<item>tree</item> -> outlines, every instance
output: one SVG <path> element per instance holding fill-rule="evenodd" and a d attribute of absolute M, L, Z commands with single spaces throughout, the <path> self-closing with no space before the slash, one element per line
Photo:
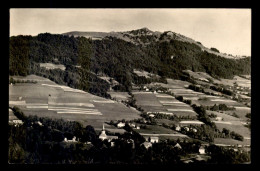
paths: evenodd
<path fill-rule="evenodd" d="M 219 50 L 213 47 L 209 49 L 212 50 L 212 51 L 220 53 Z"/>

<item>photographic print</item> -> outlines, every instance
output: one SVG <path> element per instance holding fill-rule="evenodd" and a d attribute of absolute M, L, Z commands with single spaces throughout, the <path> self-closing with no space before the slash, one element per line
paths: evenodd
<path fill-rule="evenodd" d="M 251 9 L 209 8 L 200 9 L 178 8 L 32 8 L 12 8 L 8 11 L 10 15 L 9 56 L 9 106 L 8 141 L 8 164 L 156 164 L 251 164 Z"/>

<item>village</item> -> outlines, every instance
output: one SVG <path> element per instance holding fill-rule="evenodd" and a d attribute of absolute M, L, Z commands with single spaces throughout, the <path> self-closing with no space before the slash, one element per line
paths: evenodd
<path fill-rule="evenodd" d="M 188 155 L 182 156 L 182 162 L 187 163 L 199 161 L 203 161 L 207 162 L 211 157 L 206 148 L 212 143 L 218 146 L 241 152 L 249 152 L 251 144 L 250 141 L 250 132 L 246 127 L 251 121 L 245 117 L 247 111 L 250 112 L 250 98 L 248 95 L 250 88 L 241 86 L 244 82 L 240 81 L 230 81 L 233 86 L 227 85 L 222 86 L 222 90 L 225 88 L 233 92 L 233 96 L 229 96 L 215 90 L 206 87 L 219 85 L 210 83 L 205 79 L 193 77 L 200 89 L 193 89 L 190 82 L 185 81 L 168 79 L 167 84 L 161 83 L 153 83 L 145 85 L 139 85 L 134 88 L 130 94 L 126 92 L 117 92 L 110 89 L 112 100 L 105 100 L 101 98 L 91 99 L 92 103 L 89 101 L 81 101 L 77 104 L 74 100 L 68 101 L 56 101 L 62 98 L 57 99 L 53 96 L 62 89 L 60 93 L 65 92 L 70 93 L 70 99 L 73 92 L 79 100 L 79 94 L 86 96 L 85 92 L 53 84 L 46 80 L 36 77 L 46 91 L 48 89 L 52 90 L 48 95 L 46 105 L 41 103 L 26 103 L 32 101 L 27 97 L 27 101 L 23 101 L 24 97 L 16 95 L 17 101 L 10 101 L 9 105 L 14 106 L 19 105 L 27 114 L 26 110 L 32 112 L 38 110 L 53 112 L 66 117 L 71 115 L 82 116 L 94 117 L 99 125 L 94 125 L 96 133 L 101 141 L 107 141 L 111 147 L 115 146 L 115 142 L 125 133 L 133 134 L 133 132 L 143 137 L 145 141 L 138 145 L 142 146 L 146 149 L 152 148 L 153 144 L 174 141 L 173 148 L 181 150 L 187 142 L 196 142 L 192 145 L 197 145 L 196 152 L 192 152 Z M 108 106 L 115 104 L 126 106 L 126 110 L 130 110 L 139 113 L 140 117 L 125 118 L 122 115 L 120 120 L 117 115 L 109 121 L 107 116 L 101 121 L 96 120 L 98 116 L 103 117 L 107 112 Z M 194 107 L 198 107 L 198 105 L 208 106 L 205 111 L 209 123 L 199 119 Z M 18 127 L 24 123 L 13 114 L 11 109 L 9 109 L 9 123 Z M 76 143 L 82 141 L 74 135 L 69 137 L 64 137 L 63 143 Z M 236 140 L 236 130 L 232 129 L 232 125 L 241 130 L 243 134 L 241 140 Z M 213 122 L 216 126 L 217 132 L 213 131 L 212 137 L 204 132 L 214 130 L 207 125 Z M 132 148 L 136 148 L 136 143 L 134 139 L 128 138 L 127 143 L 132 144 Z M 212 107 L 224 104 L 228 105 L 224 108 L 214 108 Z M 141 76 L 148 74 L 140 71 L 135 71 Z M 43 126 L 41 122 L 38 121 L 32 124 Z M 91 145 L 91 142 L 85 142 L 86 145 Z M 232 112 L 230 112 L 236 110 L 236 117 Z M 248 98 L 243 98 L 242 94 Z M 236 97 L 240 96 L 239 101 Z M 75 105 L 82 106 L 77 108 Z M 229 132 L 227 135 L 224 130 Z M 115 108 L 110 110 L 113 112 Z M 13 87 L 16 85 L 9 85 Z"/>

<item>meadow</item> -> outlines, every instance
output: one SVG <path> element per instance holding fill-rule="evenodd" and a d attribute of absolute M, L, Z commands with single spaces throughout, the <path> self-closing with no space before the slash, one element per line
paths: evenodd
<path fill-rule="evenodd" d="M 90 94 L 86 92 L 79 91 L 68 87 L 58 85 L 47 79 L 42 79 L 45 83 L 37 82 L 36 84 L 24 83 L 18 83 L 9 87 L 9 96 L 10 106 L 18 106 L 23 111 L 25 115 L 36 115 L 41 117 L 62 118 L 65 120 L 76 121 L 82 122 L 83 126 L 90 125 L 96 128 L 102 128 L 103 122 L 110 122 L 110 120 L 122 120 L 120 119 L 130 120 L 140 118 L 140 112 L 134 109 L 112 100 L 100 97 Z M 29 76 L 31 80 L 33 78 Z"/>

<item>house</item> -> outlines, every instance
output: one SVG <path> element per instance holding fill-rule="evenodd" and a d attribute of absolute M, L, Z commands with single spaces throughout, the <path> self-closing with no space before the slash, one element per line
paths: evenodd
<path fill-rule="evenodd" d="M 178 131 L 182 130 L 180 129 L 182 128 L 178 125 L 179 126 L 176 126 L 175 130 Z"/>
<path fill-rule="evenodd" d="M 218 117 L 215 118 L 216 121 L 222 121 L 223 118 L 218 116 Z"/>
<path fill-rule="evenodd" d="M 205 149 L 202 145 L 199 149 L 199 154 L 205 154 Z"/>
<path fill-rule="evenodd" d="M 40 126 L 44 126 L 43 125 L 40 121 L 37 121 L 33 124 L 36 124 Z"/>
<path fill-rule="evenodd" d="M 150 90 L 147 88 L 144 90 L 148 92 Z"/>
<path fill-rule="evenodd" d="M 134 128 L 136 125 L 133 123 L 131 123 L 128 125 Z"/>
<path fill-rule="evenodd" d="M 182 149 L 182 148 L 178 142 L 174 147 L 175 148 Z"/>
<path fill-rule="evenodd" d="M 152 143 L 150 142 L 145 142 L 140 145 L 142 145 L 147 149 L 151 147 L 152 147 Z"/>
<path fill-rule="evenodd" d="M 136 129 L 140 129 L 140 126 L 136 126 Z"/>
<path fill-rule="evenodd" d="M 159 137 L 151 137 L 149 138 L 151 143 L 158 143 L 159 141 Z"/>
<path fill-rule="evenodd" d="M 21 120 L 13 120 L 12 122 L 15 124 L 23 124 L 23 121 Z"/>
<path fill-rule="evenodd" d="M 14 124 L 15 128 L 17 126 L 23 125 L 23 121 L 21 120 L 15 119 L 13 119 L 9 121 L 10 124 Z M 10 118 L 10 117 L 9 116 L 9 118 Z"/>
<path fill-rule="evenodd" d="M 65 142 L 78 142 L 76 140 L 76 136 L 74 136 L 72 140 L 68 140 L 65 136 L 64 141 Z"/>
<path fill-rule="evenodd" d="M 150 114 L 149 117 L 153 117 L 152 118 L 156 116 L 154 114 Z"/>
<path fill-rule="evenodd" d="M 118 128 L 121 128 L 125 126 L 125 123 L 121 122 L 120 121 L 117 125 Z"/>
<path fill-rule="evenodd" d="M 185 131 L 189 131 L 189 127 L 184 127 Z"/>
<path fill-rule="evenodd" d="M 197 129 L 193 128 L 193 132 L 197 132 Z"/>
<path fill-rule="evenodd" d="M 128 144 L 132 144 L 132 149 L 136 148 L 135 147 L 135 144 L 133 139 L 128 139 L 127 142 Z"/>
<path fill-rule="evenodd" d="M 115 146 L 115 142 L 110 142 L 111 147 L 114 147 Z"/>
<path fill-rule="evenodd" d="M 109 142 L 110 142 L 115 139 L 118 139 L 118 136 L 107 136 L 108 143 Z"/>

